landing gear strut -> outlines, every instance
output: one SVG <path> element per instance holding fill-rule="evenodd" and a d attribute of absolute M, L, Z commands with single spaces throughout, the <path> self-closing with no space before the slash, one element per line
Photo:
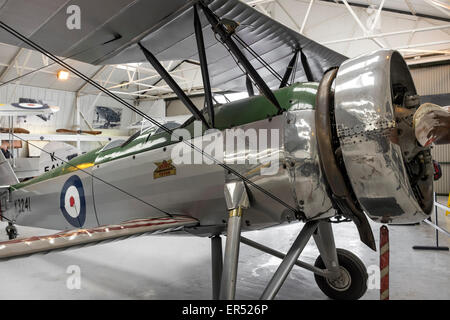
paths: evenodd
<path fill-rule="evenodd" d="M 16 227 L 10 222 L 8 222 L 8 226 L 5 229 L 8 236 L 9 240 L 13 240 L 17 238 L 18 232 Z"/>
<path fill-rule="evenodd" d="M 274 299 L 294 265 L 301 267 L 314 273 L 316 282 L 321 291 L 333 299 L 342 300 L 359 299 L 364 295 L 367 289 L 367 271 L 362 261 L 349 251 L 342 249 L 336 249 L 330 221 L 311 221 L 306 223 L 286 255 L 282 253 L 243 237 L 235 236 L 241 232 L 232 221 L 236 216 L 231 213 L 230 217 L 226 253 L 225 251 L 224 268 L 222 278 L 220 299 L 234 299 L 236 284 L 237 262 L 239 244 L 242 243 L 283 260 L 262 294 L 261 299 Z M 313 266 L 298 259 L 311 236 L 313 236 L 320 253 L 320 255 Z M 220 250 L 216 249 L 213 260 L 213 279 L 217 277 L 217 270 L 221 269 Z M 213 283 L 215 295 L 217 298 L 217 278 Z"/>
<path fill-rule="evenodd" d="M 315 280 L 318 286 L 324 294 L 325 293 L 330 298 L 338 300 L 356 300 L 363 296 L 367 289 L 367 279 L 368 277 L 366 269 L 364 265 L 360 259 L 352 253 L 346 250 L 337 248 L 337 253 L 340 269 L 340 276 L 335 279 L 331 280 L 317 274 L 315 274 Z M 319 256 L 316 261 L 314 266 L 323 269 L 325 266 L 321 256 Z"/>
<path fill-rule="evenodd" d="M 323 293 L 332 299 L 341 300 L 356 300 L 363 296 L 367 289 L 367 271 L 362 261 L 357 256 L 346 250 L 342 249 L 336 249 L 334 239 L 331 223 L 324 221 L 320 222 L 314 235 L 314 239 L 319 250 L 320 254 L 316 261 L 314 266 L 318 268 L 327 270 L 327 276 L 325 277 L 316 273 L 315 278 L 317 284 Z"/>

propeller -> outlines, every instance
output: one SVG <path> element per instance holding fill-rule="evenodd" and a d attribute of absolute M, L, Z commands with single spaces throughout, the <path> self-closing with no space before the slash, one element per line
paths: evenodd
<path fill-rule="evenodd" d="M 83 134 L 98 135 L 102 133 L 102 131 L 93 131 L 77 130 L 61 129 L 57 129 L 56 132 L 61 133 L 66 133 L 79 134 Z"/>
<path fill-rule="evenodd" d="M 24 134 L 28 134 L 31 132 L 27 130 L 22 128 L 13 128 L 13 133 Z M 10 131 L 10 129 L 8 128 L 0 128 L 0 133 L 9 133 Z"/>

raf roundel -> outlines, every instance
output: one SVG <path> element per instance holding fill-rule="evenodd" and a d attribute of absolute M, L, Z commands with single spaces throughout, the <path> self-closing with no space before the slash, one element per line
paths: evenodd
<path fill-rule="evenodd" d="M 84 225 L 86 218 L 86 204 L 84 191 L 83 186 L 81 180 L 77 175 L 73 175 L 66 181 L 61 192 L 60 199 L 60 207 L 63 214 L 66 219 L 72 226 L 80 228 Z"/>
<path fill-rule="evenodd" d="M 38 103 L 13 103 L 12 105 L 18 108 L 24 109 L 35 110 L 47 109 L 48 107 L 48 106 Z"/>

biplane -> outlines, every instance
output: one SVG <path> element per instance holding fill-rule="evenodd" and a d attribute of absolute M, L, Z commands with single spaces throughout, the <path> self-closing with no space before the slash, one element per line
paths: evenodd
<path fill-rule="evenodd" d="M 28 99 L 20 99 L 18 103 L 4 104 L 0 103 L 0 116 L 19 116 L 34 115 L 38 115 L 51 114 L 59 111 L 59 107 L 55 106 L 51 106 L 42 102 Z"/>
<path fill-rule="evenodd" d="M 0 41 L 37 50 L 110 97 L 118 101 L 158 127 L 158 130 L 140 130 L 126 141 L 115 142 L 77 157 L 53 170 L 26 182 L 11 184 L 11 170 L 4 158 L 0 168 L 10 180 L 2 181 L 1 213 L 12 229 L 16 224 L 62 230 L 55 235 L 12 240 L 0 243 L 0 258 L 8 259 L 154 233 L 187 234 L 211 238 L 213 299 L 235 299 L 240 243 L 245 244 L 281 258 L 281 263 L 261 295 L 261 299 L 274 299 L 295 264 L 313 272 L 319 288 L 332 299 L 359 299 L 367 289 L 367 272 L 362 261 L 351 252 L 336 248 L 331 225 L 335 222 L 353 222 L 358 229 L 361 241 L 374 250 L 376 246 L 367 217 L 382 223 L 416 223 L 429 217 L 433 203 L 433 168 L 430 148 L 420 146 L 415 139 L 412 120 L 420 101 L 406 63 L 397 51 L 381 50 L 350 59 L 305 37 L 237 0 L 160 0 L 70 1 L 82 9 L 82 28 L 66 29 L 66 1 L 57 0 L 33 2 L 18 0 L 5 3 L 0 12 Z M 179 126 L 168 128 L 87 77 L 58 57 L 68 57 L 93 64 L 108 64 L 149 62 L 193 115 Z M 162 65 L 160 61 L 191 59 L 200 62 L 206 106 L 200 111 Z M 245 142 L 225 151 L 223 159 L 210 152 L 205 143 L 212 135 L 219 135 L 240 128 L 237 140 L 250 130 L 278 132 L 274 139 L 261 150 Z M 245 238 L 241 233 L 299 221 L 299 235 L 285 254 Z M 213 103 L 212 87 L 233 91 L 248 91 L 248 98 L 223 104 Z M 312 236 L 321 254 L 313 265 L 302 262 L 298 257 Z M 190 159 L 200 156 L 208 158 L 208 163 L 176 163 L 173 150 L 184 150 Z M 275 163 L 276 170 L 270 174 L 263 173 L 268 164 Z M 222 252 L 222 236 L 226 236 L 225 252 Z M 190 133 L 190 137 L 182 136 L 177 130 Z"/>

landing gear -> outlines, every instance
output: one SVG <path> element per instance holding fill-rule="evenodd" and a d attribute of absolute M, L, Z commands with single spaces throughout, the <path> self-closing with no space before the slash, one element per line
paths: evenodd
<path fill-rule="evenodd" d="M 349 251 L 342 249 L 336 249 L 334 239 L 331 223 L 327 221 L 311 221 L 306 223 L 297 238 L 292 245 L 287 255 L 241 236 L 241 242 L 249 246 L 283 260 L 264 291 L 260 299 L 274 299 L 277 293 L 283 284 L 292 268 L 295 265 L 310 271 L 314 273 L 316 282 L 321 290 L 330 298 L 340 300 L 358 299 L 363 296 L 367 289 L 367 281 L 368 277 L 366 269 L 361 260 Z M 306 245 L 312 235 L 321 254 L 317 259 L 314 266 L 299 260 L 298 259 L 303 249 Z"/>
<path fill-rule="evenodd" d="M 362 261 L 355 254 L 343 249 L 336 249 L 340 270 L 340 275 L 336 278 L 332 280 L 322 276 L 315 274 L 315 280 L 318 286 L 324 294 L 325 293 L 330 298 L 338 300 L 354 300 L 358 299 L 364 295 L 367 289 L 367 277 L 368 279 L 367 271 Z M 320 269 L 324 269 L 326 268 L 321 256 L 319 256 L 315 262 L 314 266 Z"/>
<path fill-rule="evenodd" d="M 274 299 L 294 266 L 301 267 L 314 273 L 316 282 L 319 287 L 328 297 L 338 300 L 349 300 L 362 298 L 367 289 L 367 281 L 368 277 L 366 268 L 360 259 L 349 251 L 342 249 L 336 249 L 330 221 L 309 221 L 303 227 L 287 254 L 282 253 L 244 237 L 240 236 L 240 222 L 242 214 L 241 206 L 231 210 L 228 225 L 226 247 L 222 273 L 222 257 L 220 236 L 212 237 L 213 294 L 214 298 L 231 300 L 235 298 L 237 267 L 240 242 L 244 244 L 281 259 L 281 263 L 261 295 L 261 300 L 269 300 Z M 298 259 L 312 235 L 319 250 L 320 255 L 313 266 Z M 221 271 L 220 296 L 218 287 Z M 234 196 L 240 192 L 234 192 Z"/>
<path fill-rule="evenodd" d="M 10 222 L 9 222 L 7 227 L 5 229 L 7 234 L 9 238 L 9 240 L 13 240 L 17 238 L 18 232 L 16 227 Z"/>
<path fill-rule="evenodd" d="M 245 184 L 241 181 L 233 181 L 227 183 L 225 186 L 225 196 L 229 213 L 227 231 L 227 235 L 220 288 L 220 299 L 225 300 L 234 300 L 235 296 L 238 266 L 241 231 L 241 223 L 244 210 L 249 207 L 249 200 Z"/>

